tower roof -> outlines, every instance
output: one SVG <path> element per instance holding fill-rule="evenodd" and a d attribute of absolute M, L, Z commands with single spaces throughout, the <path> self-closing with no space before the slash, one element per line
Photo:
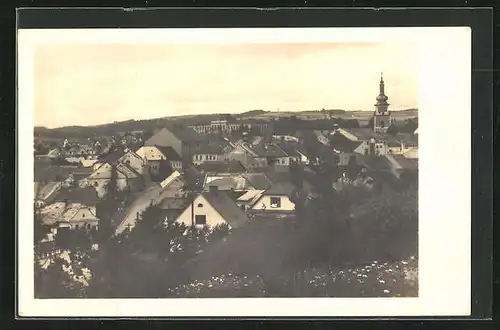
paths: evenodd
<path fill-rule="evenodd" d="M 381 73 L 381 76 L 379 88 L 379 94 L 376 98 L 377 104 L 376 102 L 375 106 L 386 106 L 390 105 L 387 103 L 388 98 L 385 94 L 385 86 L 383 78 L 383 73 Z"/>

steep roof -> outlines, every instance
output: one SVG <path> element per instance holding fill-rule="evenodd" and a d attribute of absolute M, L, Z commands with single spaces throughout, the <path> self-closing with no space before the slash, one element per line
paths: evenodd
<path fill-rule="evenodd" d="M 56 194 L 57 190 L 59 189 L 61 185 L 60 182 L 51 181 L 46 184 L 38 184 L 36 188 L 35 197 L 37 199 L 42 200 L 46 202 L 50 202 Z"/>
<path fill-rule="evenodd" d="M 205 190 L 209 190 L 209 186 L 217 186 L 219 190 L 245 190 L 251 187 L 249 181 L 242 176 L 238 174 L 224 173 L 220 173 L 218 174 L 210 175 L 206 175 L 204 183 Z"/>
<path fill-rule="evenodd" d="M 69 177 L 69 176 L 74 170 L 79 168 L 77 166 L 57 165 L 53 164 L 49 161 L 50 162 L 44 161 L 34 161 L 34 182 L 47 181 L 62 181 Z"/>
<path fill-rule="evenodd" d="M 159 146 L 157 144 L 156 148 L 164 155 L 167 160 L 172 161 L 181 161 L 181 158 L 177 152 L 171 147 Z"/>
<path fill-rule="evenodd" d="M 255 189 L 264 190 L 269 189 L 272 185 L 272 183 L 264 173 L 245 173 L 241 175 L 251 184 L 251 186 Z"/>
<path fill-rule="evenodd" d="M 361 141 L 352 141 L 343 135 L 339 133 L 335 133 L 330 135 L 329 134 L 330 145 L 332 148 L 341 152 L 352 152 L 363 142 Z"/>
<path fill-rule="evenodd" d="M 280 182 L 275 184 L 270 188 L 263 193 L 265 195 L 283 195 L 290 196 L 296 189 L 294 185 L 292 183 L 288 182 Z"/>
<path fill-rule="evenodd" d="M 369 170 L 376 171 L 390 171 L 391 168 L 389 160 L 385 157 L 384 156 L 364 155 L 356 155 L 357 159 L 359 160 L 362 165 L 366 166 Z"/>
<path fill-rule="evenodd" d="M 241 173 L 245 171 L 245 167 L 239 161 L 235 160 L 228 161 L 211 161 L 202 163 L 197 167 L 202 171 L 206 172 L 219 173 Z"/>
<path fill-rule="evenodd" d="M 407 158 L 403 155 L 391 155 L 391 156 L 401 167 L 401 169 L 408 170 L 418 170 L 418 160 L 416 159 Z"/>
<path fill-rule="evenodd" d="M 79 203 L 88 206 L 95 206 L 99 199 L 96 190 L 92 187 L 87 187 L 83 188 L 72 188 L 74 189 L 69 188 L 61 189 L 52 199 L 57 202 L 61 202 L 67 200 L 72 203 Z"/>
<path fill-rule="evenodd" d="M 257 156 L 258 157 L 286 157 L 288 156 L 285 151 L 282 150 L 278 145 L 271 143 L 259 143 L 259 144 L 249 147 Z"/>
<path fill-rule="evenodd" d="M 216 193 L 206 192 L 202 193 L 202 195 L 217 211 L 232 228 L 236 228 L 241 226 L 246 223 L 248 219 L 245 213 L 241 209 L 226 193 L 221 191 L 217 191 Z"/>
<path fill-rule="evenodd" d="M 125 153 L 123 150 L 119 149 L 118 149 L 105 154 L 101 154 L 99 158 L 99 162 L 102 163 L 108 163 L 113 164 L 117 162 Z"/>
<path fill-rule="evenodd" d="M 169 197 L 165 198 L 158 204 L 157 205 L 160 209 L 165 210 L 181 210 L 185 208 L 186 206 L 186 199 L 182 198 L 176 198 Z"/>
<path fill-rule="evenodd" d="M 384 134 L 375 132 L 370 128 L 344 128 L 340 131 L 344 131 L 354 136 L 359 140 L 363 141 L 364 140 L 368 140 L 372 138 L 377 139 L 385 139 L 387 135 L 388 134 Z"/>
<path fill-rule="evenodd" d="M 223 143 L 210 143 L 206 142 L 208 143 L 204 143 L 193 151 L 193 154 L 223 154 L 224 152 L 224 145 L 221 144 Z"/>

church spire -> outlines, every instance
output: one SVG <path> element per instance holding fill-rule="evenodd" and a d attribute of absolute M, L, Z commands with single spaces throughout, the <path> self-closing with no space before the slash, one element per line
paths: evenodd
<path fill-rule="evenodd" d="M 381 77 L 379 87 L 379 94 L 376 99 L 377 103 L 375 105 L 376 108 L 378 113 L 384 113 L 386 112 L 389 105 L 387 102 L 388 98 L 385 94 L 385 86 L 383 78 L 383 73 L 381 73 Z"/>
<path fill-rule="evenodd" d="M 379 94 L 382 95 L 384 95 L 385 91 L 384 90 L 384 85 L 383 74 L 381 71 L 380 87 L 379 85 L 380 90 Z"/>

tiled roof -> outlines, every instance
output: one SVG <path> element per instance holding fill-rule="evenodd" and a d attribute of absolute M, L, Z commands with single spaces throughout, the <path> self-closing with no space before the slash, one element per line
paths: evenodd
<path fill-rule="evenodd" d="M 223 154 L 224 152 L 224 146 L 220 143 L 203 143 L 203 144 L 193 150 L 193 155 L 200 154 Z"/>
<path fill-rule="evenodd" d="M 236 174 L 218 174 L 214 175 L 209 175 L 205 176 L 204 189 L 208 191 L 210 186 L 217 186 L 219 190 L 245 190 L 251 188 L 251 186 L 247 180 L 243 176 Z"/>
<path fill-rule="evenodd" d="M 45 184 L 38 184 L 37 189 L 35 196 L 36 199 L 42 200 L 46 202 L 50 202 L 53 198 L 60 187 L 61 186 L 61 182 L 52 181 Z"/>
<path fill-rule="evenodd" d="M 112 151 L 106 154 L 101 154 L 101 156 L 99 158 L 99 162 L 104 163 L 108 163 L 113 164 L 115 163 L 125 154 L 123 150 L 114 150 L 116 151 Z"/>
<path fill-rule="evenodd" d="M 418 160 L 416 159 L 412 159 L 404 157 L 406 156 L 400 155 L 391 155 L 392 158 L 400 165 L 402 169 L 409 170 L 418 170 Z"/>
<path fill-rule="evenodd" d="M 140 157 L 147 160 L 148 161 L 152 161 L 161 160 L 163 157 L 167 157 L 163 153 L 158 146 L 141 146 L 136 152 Z"/>
<path fill-rule="evenodd" d="M 241 173 L 245 171 L 245 167 L 239 161 L 235 160 L 231 160 L 229 161 L 211 161 L 203 163 L 197 166 L 201 171 L 215 173 Z"/>
<path fill-rule="evenodd" d="M 268 195 L 283 195 L 290 196 L 296 189 L 294 185 L 292 183 L 288 182 L 280 182 L 275 184 L 270 188 L 263 193 L 263 194 Z"/>
<path fill-rule="evenodd" d="M 157 149 L 164 155 L 167 160 L 172 161 L 180 161 L 181 159 L 181 158 L 177 152 L 171 147 L 160 146 L 156 146 Z"/>
<path fill-rule="evenodd" d="M 241 226 L 246 223 L 248 219 L 245 213 L 241 209 L 226 193 L 221 191 L 217 191 L 216 193 L 210 192 L 205 192 L 201 194 L 217 211 L 232 228 L 236 228 Z"/>
<path fill-rule="evenodd" d="M 253 200 L 257 197 L 261 195 L 264 191 L 265 190 L 248 190 L 242 195 L 237 198 L 238 201 L 241 202 L 249 202 Z"/>
<path fill-rule="evenodd" d="M 203 139 L 204 138 L 193 129 L 188 127 L 181 126 L 169 125 L 168 130 L 180 140 L 184 142 L 191 142 L 202 141 Z"/>
<path fill-rule="evenodd" d="M 345 128 L 341 130 L 343 130 L 353 135 L 359 140 L 368 140 L 372 138 L 377 139 L 382 139 L 386 137 L 387 136 L 386 134 L 378 133 L 374 132 L 371 128 Z"/>
<path fill-rule="evenodd" d="M 66 200 L 72 203 L 80 203 L 84 205 L 91 206 L 95 206 L 99 200 L 96 190 L 92 187 L 87 187 L 83 188 L 77 188 L 69 189 L 71 188 L 62 189 L 56 194 L 53 200 L 57 202 L 62 202 Z"/>
<path fill-rule="evenodd" d="M 186 207 L 186 199 L 182 198 L 173 198 L 167 197 L 162 200 L 157 206 L 161 209 L 166 210 L 181 210 Z"/>
<path fill-rule="evenodd" d="M 78 168 L 77 166 L 55 165 L 50 162 L 40 161 L 34 161 L 34 182 L 49 181 L 63 181 L 68 178 L 73 171 Z"/>
<path fill-rule="evenodd" d="M 361 141 L 352 141 L 347 138 L 341 134 L 336 133 L 334 134 L 329 136 L 330 144 L 332 148 L 341 152 L 352 152 L 363 142 Z"/>
<path fill-rule="evenodd" d="M 383 156 L 363 155 L 357 155 L 357 159 L 359 160 L 362 165 L 366 166 L 368 170 L 375 171 L 390 171 L 391 167 L 390 163 L 387 158 Z"/>
<path fill-rule="evenodd" d="M 250 184 L 254 189 L 258 189 L 263 190 L 269 189 L 272 185 L 272 183 L 264 173 L 245 173 L 241 175 L 250 183 Z"/>
<path fill-rule="evenodd" d="M 66 222 L 70 222 L 80 209 L 84 208 L 88 208 L 93 217 L 86 220 L 98 220 L 95 213 L 95 207 L 88 207 L 80 203 L 73 203 L 57 202 L 47 206 L 40 211 L 43 223 L 47 225 L 52 225 L 60 221 Z"/>
<path fill-rule="evenodd" d="M 117 166 L 117 170 L 124 174 L 129 179 L 141 177 L 141 174 L 139 173 L 133 168 L 128 164 L 124 163 L 119 163 Z"/>
<path fill-rule="evenodd" d="M 251 146 L 250 148 L 257 156 L 258 157 L 287 157 L 287 154 L 278 146 L 276 144 L 260 143 L 261 144 Z"/>

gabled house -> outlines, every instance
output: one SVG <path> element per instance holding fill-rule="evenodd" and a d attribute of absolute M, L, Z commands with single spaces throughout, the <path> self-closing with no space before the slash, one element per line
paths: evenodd
<path fill-rule="evenodd" d="M 198 145 L 204 141 L 203 137 L 191 128 L 174 124 L 169 127 L 164 127 L 150 138 L 144 142 L 144 146 L 155 146 L 172 147 L 182 158 L 183 162 L 188 163 L 192 160 L 192 153 Z"/>
<path fill-rule="evenodd" d="M 119 163 L 116 165 L 112 165 L 108 163 L 105 163 L 98 168 L 86 178 L 82 180 L 80 184 L 83 186 L 92 187 L 97 191 L 99 197 L 103 197 L 107 192 L 107 186 L 112 177 L 113 167 L 116 171 L 116 186 L 117 190 L 123 190 L 127 188 L 133 190 L 142 188 L 143 183 L 142 178 L 139 173 L 138 173 L 126 164 Z"/>
<path fill-rule="evenodd" d="M 187 226 L 205 227 L 213 228 L 220 225 L 226 225 L 231 229 L 243 226 L 248 220 L 247 216 L 239 206 L 224 192 L 217 189 L 214 185 L 208 192 L 204 192 L 195 197 L 192 203 L 187 206 L 176 220 L 176 222 L 181 223 Z"/>
<path fill-rule="evenodd" d="M 118 162 L 124 164 L 126 164 L 133 169 L 133 170 L 141 175 L 143 175 L 145 171 L 145 167 L 146 163 L 144 159 L 136 153 L 130 150 L 124 154 L 124 155 L 119 158 L 118 157 Z"/>
<path fill-rule="evenodd" d="M 167 161 L 171 167 L 175 170 L 182 171 L 182 160 L 180 156 L 172 147 L 156 146 L 141 146 L 135 153 L 145 160 L 152 174 L 158 174 L 160 170 L 160 165 L 162 161 Z"/>
<path fill-rule="evenodd" d="M 211 144 L 205 143 L 198 148 L 196 148 L 192 153 L 192 164 L 198 165 L 207 162 L 219 161 L 224 159 L 224 150 L 223 145 L 219 144 Z"/>
<path fill-rule="evenodd" d="M 96 192 L 92 187 L 87 188 L 65 189 L 60 190 L 58 194 L 54 197 L 53 202 L 39 211 L 42 224 L 54 228 L 61 228 L 78 229 L 82 228 L 89 229 L 97 229 L 99 225 L 99 220 L 96 214 L 96 206 L 98 199 Z"/>
<path fill-rule="evenodd" d="M 249 209 L 260 197 L 265 190 L 261 190 L 253 189 L 245 192 L 236 199 L 237 204 L 241 209 L 245 211 Z"/>
<path fill-rule="evenodd" d="M 265 167 L 269 166 L 278 165 L 288 166 L 290 163 L 290 156 L 284 151 L 276 144 L 270 143 L 261 143 L 257 145 L 254 145 L 249 148 L 254 159 L 259 165 Z"/>
<path fill-rule="evenodd" d="M 407 158 L 402 155 L 385 155 L 390 164 L 391 168 L 391 172 L 399 179 L 403 174 L 403 173 L 407 174 L 416 175 L 418 171 L 418 159 L 413 159 Z"/>
<path fill-rule="evenodd" d="M 180 155 L 171 147 L 169 147 L 157 146 L 157 147 L 164 156 L 173 170 L 179 171 L 182 172 L 183 168 L 182 159 Z"/>
<path fill-rule="evenodd" d="M 178 171 L 174 171 L 173 173 L 160 183 L 161 188 L 160 195 L 161 198 L 175 198 L 182 197 L 184 193 L 183 190 L 186 185 L 186 183 L 184 179 Z"/>
<path fill-rule="evenodd" d="M 217 161 L 203 162 L 196 167 L 202 172 L 207 174 L 224 173 L 242 173 L 246 171 L 245 167 L 239 161 L 235 160 L 230 160 L 226 161 Z"/>
<path fill-rule="evenodd" d="M 206 174 L 203 186 L 206 192 L 210 186 L 216 186 L 219 190 L 228 191 L 234 191 L 263 190 L 268 189 L 272 184 L 263 173 L 218 173 L 214 174 Z"/>
<path fill-rule="evenodd" d="M 251 205 L 250 209 L 254 211 L 268 212 L 287 213 L 291 213 L 295 212 L 295 205 L 290 199 L 296 190 L 295 186 L 291 183 L 287 182 L 278 182 L 262 193 L 260 195 Z"/>
<path fill-rule="evenodd" d="M 243 142 L 241 141 L 236 143 L 236 145 L 224 156 L 225 160 L 230 161 L 237 161 L 241 163 L 246 169 L 262 166 L 253 158 L 257 155 Z"/>
<path fill-rule="evenodd" d="M 35 182 L 35 208 L 41 208 L 45 206 L 50 203 L 52 198 L 62 186 L 62 182 L 51 181 L 45 184 Z"/>

